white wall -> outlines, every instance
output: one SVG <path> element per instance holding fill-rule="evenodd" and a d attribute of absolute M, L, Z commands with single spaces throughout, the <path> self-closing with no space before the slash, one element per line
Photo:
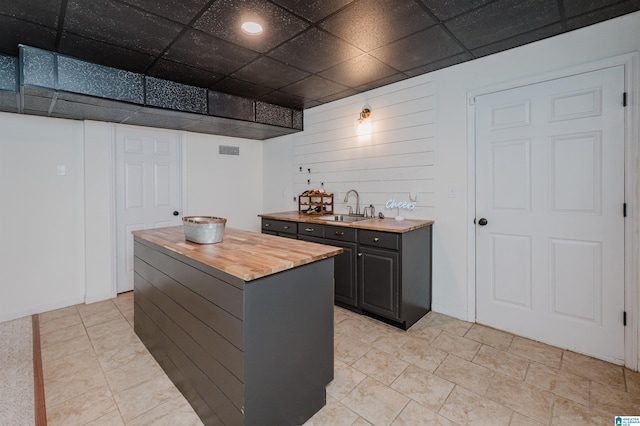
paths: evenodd
<path fill-rule="evenodd" d="M 115 237 L 112 233 L 115 225 L 113 202 L 114 164 L 114 128 L 112 124 L 103 122 L 84 121 L 84 149 L 85 173 L 84 177 L 85 197 L 85 256 L 86 260 L 85 285 L 85 302 L 89 303 L 114 297 L 116 293 L 115 256 Z"/>
<path fill-rule="evenodd" d="M 67 120 L 6 113 L 0 113 L 0 236 L 0 322 L 83 302 L 90 303 L 115 296 L 115 264 L 114 123 Z M 210 214 L 228 218 L 228 226 L 257 231 L 261 228 L 258 214 L 262 212 L 262 143 L 257 141 L 184 132 L 181 137 L 185 144 L 186 214 Z M 223 156 L 218 154 L 219 144 L 240 146 L 240 156 Z M 57 176 L 57 165 L 65 165 L 65 176 Z"/>
<path fill-rule="evenodd" d="M 340 192 L 350 187 L 362 190 L 364 203 L 375 202 L 378 211 L 382 201 L 393 194 L 402 199 L 413 189 L 412 181 L 420 192 L 418 210 L 405 216 L 434 219 L 433 278 L 433 310 L 469 321 L 468 274 L 468 187 L 467 95 L 483 88 L 521 80 L 640 50 L 640 12 L 535 43 L 403 81 L 308 110 L 304 114 L 304 132 L 264 142 L 265 174 L 264 180 L 265 210 L 270 211 L 294 210 L 293 196 L 306 187 L 306 176 L 297 171 L 300 165 L 312 164 L 311 187 L 317 187 L 323 179 L 328 191 Z M 357 140 L 353 124 L 364 104 L 371 105 L 374 132 L 369 141 Z M 389 158 L 390 167 L 379 169 L 377 159 Z M 457 191 L 456 198 L 449 198 L 447 191 L 451 184 Z M 325 172 L 332 168 L 339 178 L 331 179 Z M 430 122 L 436 126 L 435 133 L 430 133 Z M 398 156 L 398 144 L 402 144 L 402 156 Z M 426 154 L 433 145 L 433 156 Z"/>
<path fill-rule="evenodd" d="M 0 223 L 0 321 L 11 319 L 47 310 L 82 302 L 84 298 L 85 253 L 84 248 L 84 185 L 83 131 L 82 122 L 23 116 L 15 114 L 0 113 Z M 65 175 L 58 175 L 57 166 L 65 166 Z"/>
<path fill-rule="evenodd" d="M 262 201 L 263 197 L 262 177 L 263 173 L 262 146 L 261 141 L 191 133 L 187 133 L 185 137 L 186 143 L 187 209 L 184 215 L 211 215 L 227 218 L 226 226 L 255 231 L 260 231 L 260 221 L 257 215 L 263 212 Z M 239 146 L 239 156 L 219 155 L 219 145 Z"/>

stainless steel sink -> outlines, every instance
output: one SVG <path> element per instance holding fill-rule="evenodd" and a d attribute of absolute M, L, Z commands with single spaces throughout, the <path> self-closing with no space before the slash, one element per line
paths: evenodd
<path fill-rule="evenodd" d="M 338 222 L 347 222 L 345 223 L 355 222 L 367 219 L 369 219 L 369 218 L 362 216 L 339 215 L 334 215 L 330 216 L 325 216 L 319 217 L 316 219 L 322 220 Z"/>

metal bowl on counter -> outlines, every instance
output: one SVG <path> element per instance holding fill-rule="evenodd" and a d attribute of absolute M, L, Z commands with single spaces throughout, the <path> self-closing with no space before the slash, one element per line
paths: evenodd
<path fill-rule="evenodd" d="M 224 230 L 227 219 L 211 216 L 186 216 L 182 218 L 184 231 L 186 240 L 200 244 L 212 244 L 221 242 L 223 238 Z"/>

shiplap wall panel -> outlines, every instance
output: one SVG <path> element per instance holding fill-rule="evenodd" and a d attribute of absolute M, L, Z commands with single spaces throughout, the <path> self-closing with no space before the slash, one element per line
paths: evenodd
<path fill-rule="evenodd" d="M 294 187 L 297 193 L 310 189 L 324 189 L 335 194 L 335 212 L 347 212 L 347 205 L 355 206 L 355 197 L 351 197 L 348 203 L 344 203 L 344 195 L 350 189 L 356 189 L 360 195 L 361 208 L 372 203 L 378 212 L 393 216 L 398 213 L 397 209 L 385 209 L 386 202 L 392 198 L 398 202 L 410 201 L 410 194 L 418 195 L 415 210 L 399 212 L 406 217 L 427 218 L 433 215 L 435 203 L 435 174 L 437 138 L 435 86 L 432 81 L 380 94 L 372 93 L 365 102 L 361 100 L 334 104 L 335 106 L 305 112 L 305 132 L 294 137 Z M 364 105 L 371 109 L 372 134 L 364 136 L 357 135 L 356 120 Z"/>

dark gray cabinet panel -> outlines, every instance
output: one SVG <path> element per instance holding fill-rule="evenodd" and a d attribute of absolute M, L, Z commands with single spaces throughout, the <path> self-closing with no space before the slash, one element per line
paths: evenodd
<path fill-rule="evenodd" d="M 358 244 L 359 254 L 359 304 L 364 311 L 380 316 L 405 330 L 431 310 L 431 275 L 432 226 L 427 226 L 400 234 L 367 230 L 359 230 Z"/>
<path fill-rule="evenodd" d="M 325 237 L 332 240 L 355 242 L 357 241 L 357 233 L 356 229 L 347 227 L 333 226 L 330 225 L 325 227 Z"/>
<path fill-rule="evenodd" d="M 297 232 L 299 236 L 305 235 L 308 236 L 312 236 L 322 238 L 324 237 L 324 229 L 325 229 L 324 225 L 311 224 L 307 223 L 297 223 Z"/>
<path fill-rule="evenodd" d="M 367 230 L 359 230 L 359 243 L 362 245 L 391 249 L 392 250 L 398 250 L 400 242 L 401 235 L 393 233 L 377 231 Z"/>
<path fill-rule="evenodd" d="M 325 228 L 325 244 L 343 248 L 343 252 L 335 257 L 335 269 L 334 273 L 335 289 L 335 300 L 337 304 L 352 309 L 358 310 L 358 281 L 357 254 L 358 250 L 357 245 L 357 233 L 356 229 L 346 227 L 327 225 Z"/>
<path fill-rule="evenodd" d="M 297 230 L 297 224 L 294 222 L 284 221 L 278 220 L 262 219 L 262 231 L 266 233 L 271 233 L 275 232 L 279 236 L 292 236 L 292 238 L 296 238 Z"/>
<path fill-rule="evenodd" d="M 432 248 L 432 226 L 427 226 L 402 233 L 386 232 L 368 229 L 357 229 L 346 226 L 313 224 L 262 219 L 262 233 L 291 237 L 290 233 L 274 232 L 274 229 L 284 229 L 282 222 L 288 223 L 289 229 L 295 225 L 299 239 L 343 248 L 343 253 L 335 256 L 334 287 L 336 304 L 358 312 L 368 313 L 377 318 L 399 327 L 407 329 L 431 310 Z"/>
<path fill-rule="evenodd" d="M 334 283 L 335 301 L 349 305 L 351 307 L 355 307 L 358 305 L 357 290 L 357 244 L 354 242 L 348 242 L 326 239 L 324 241 L 325 244 L 343 248 L 343 252 L 335 257 Z"/>
<path fill-rule="evenodd" d="M 360 273 L 359 291 L 360 295 L 360 307 L 366 311 L 381 315 L 387 318 L 398 321 L 400 320 L 399 303 L 399 255 L 396 251 L 378 249 L 360 245 L 359 251 Z"/>

